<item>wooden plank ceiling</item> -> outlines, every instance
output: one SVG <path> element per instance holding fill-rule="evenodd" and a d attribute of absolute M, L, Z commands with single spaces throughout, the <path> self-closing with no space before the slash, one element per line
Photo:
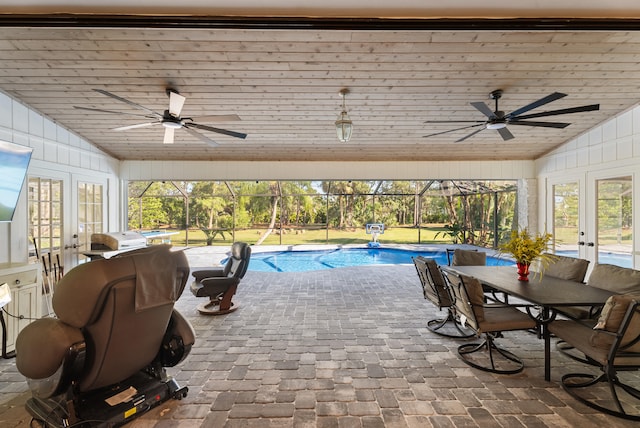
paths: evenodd
<path fill-rule="evenodd" d="M 0 89 L 70 129 L 116 158 L 146 160 L 318 160 L 322 161 L 534 159 L 636 104 L 640 93 L 640 31 L 478 31 L 474 30 L 442 31 L 240 29 L 138 28 L 4 28 L 0 29 Z M 499 108 L 507 113 L 556 91 L 569 95 L 531 113 L 599 103 L 601 110 L 539 119 L 572 123 L 564 129 L 508 126 L 515 138 L 504 142 L 496 131 L 486 129 L 461 143 L 453 141 L 469 133 L 468 129 L 427 138 L 423 136 L 464 126 L 464 123 L 432 124 L 424 121 L 447 120 L 485 120 L 484 116 L 468 103 L 483 100 L 493 111 L 494 105 L 488 94 L 497 88 L 504 91 Z M 175 144 L 163 145 L 163 125 L 114 132 L 114 128 L 150 121 L 145 117 L 87 111 L 73 106 L 137 114 L 145 113 L 92 90 L 103 89 L 161 113 L 168 107 L 167 86 L 175 87 L 186 99 L 182 117 L 237 114 L 242 121 L 201 122 L 208 125 L 249 134 L 245 140 L 202 131 L 220 144 L 213 148 L 182 129 L 175 130 Z M 334 123 L 341 109 L 340 88 L 350 89 L 345 105 L 354 124 L 353 138 L 347 144 L 337 141 Z"/>

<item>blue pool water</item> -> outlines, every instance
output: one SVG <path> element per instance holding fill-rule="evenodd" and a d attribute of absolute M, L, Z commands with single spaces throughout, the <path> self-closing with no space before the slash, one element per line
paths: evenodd
<path fill-rule="evenodd" d="M 331 269 L 340 267 L 383 264 L 412 264 L 412 257 L 422 256 L 436 259 L 437 263 L 443 265 L 447 265 L 447 257 L 445 251 L 414 251 L 384 248 L 354 248 L 350 249 L 315 250 L 311 251 L 291 251 L 252 253 L 248 269 L 252 271 L 271 272 L 296 272 Z M 487 256 L 487 265 L 513 265 L 512 261 Z"/>
<path fill-rule="evenodd" d="M 631 254 L 627 254 L 607 252 L 600 251 L 598 254 L 598 262 L 604 264 L 610 264 L 628 268 L 631 268 L 633 263 Z M 578 257 L 578 251 L 566 250 L 564 251 L 558 251 L 557 254 L 565 255 L 571 257 Z"/>

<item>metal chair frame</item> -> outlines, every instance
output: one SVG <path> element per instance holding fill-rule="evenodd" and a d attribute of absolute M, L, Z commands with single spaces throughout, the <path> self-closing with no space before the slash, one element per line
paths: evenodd
<path fill-rule="evenodd" d="M 634 299 L 629 305 L 620 326 L 616 332 L 610 332 L 601 330 L 597 333 L 612 337 L 612 344 L 604 361 L 592 357 L 592 350 L 585 347 L 576 347 L 577 350 L 585 354 L 585 358 L 581 359 L 570 355 L 574 360 L 580 361 L 590 366 L 597 366 L 601 370 L 601 374 L 583 373 L 569 373 L 562 376 L 561 383 L 564 390 L 581 403 L 589 407 L 607 414 L 629 420 L 640 421 L 639 403 L 625 406 L 620 398 L 620 392 L 625 392 L 629 397 L 640 400 L 640 390 L 622 381 L 617 373 L 640 369 L 640 352 L 637 347 L 640 342 L 640 302 Z M 600 400 L 600 403 L 596 402 L 593 394 L 587 393 L 580 394 L 578 391 L 600 383 L 606 383 L 612 400 Z M 571 337 L 562 337 L 564 331 L 567 335 L 571 334 L 575 338 L 575 330 L 564 330 L 560 327 L 554 328 L 554 322 L 550 326 L 551 331 L 561 339 L 571 341 Z M 582 325 L 581 329 L 585 334 L 592 334 L 593 330 L 586 325 Z M 564 320 L 555 322 L 560 323 L 576 323 L 576 321 Z M 610 406 L 606 406 L 607 401 L 614 404 Z M 617 360 L 624 361 L 616 364 Z M 564 324 L 555 324 L 559 326 Z"/>
<path fill-rule="evenodd" d="M 427 322 L 427 329 L 432 332 L 441 336 L 458 339 L 463 339 L 475 336 L 475 332 L 469 330 L 462 327 L 453 310 L 445 281 L 439 269 L 433 272 L 428 263 L 428 259 L 421 256 L 413 257 L 413 261 L 422 286 L 424 298 L 429 300 L 440 310 L 446 309 L 447 315 L 444 317 L 432 319 Z M 454 326 L 456 333 L 450 333 L 444 330 L 449 326 Z M 434 278 L 435 274 L 439 276 L 439 282 Z"/>
<path fill-rule="evenodd" d="M 524 367 L 524 362 L 512 352 L 500 347 L 495 343 L 495 339 L 502 336 L 502 331 L 523 330 L 536 327 L 536 321 L 528 315 L 518 310 L 515 305 L 500 303 L 483 304 L 473 303 L 469 296 L 468 285 L 473 281 L 478 281 L 473 278 L 469 278 L 442 267 L 442 272 L 448 287 L 453 304 L 458 316 L 465 320 L 465 324 L 468 324 L 470 329 L 474 330 L 478 337 L 484 336 L 484 340 L 479 343 L 471 343 L 463 344 L 458 347 L 458 355 L 466 364 L 477 369 L 498 374 L 515 374 L 521 372 Z M 477 316 L 477 311 L 482 311 L 489 319 L 497 311 L 509 311 L 514 323 L 499 330 L 489 330 Z M 472 354 L 485 350 L 488 357 L 488 365 L 478 363 L 470 358 Z M 477 283 L 476 287 L 481 287 L 481 283 Z"/>

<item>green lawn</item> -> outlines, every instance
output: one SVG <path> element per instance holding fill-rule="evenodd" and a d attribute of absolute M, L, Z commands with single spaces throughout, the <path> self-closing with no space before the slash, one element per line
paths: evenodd
<path fill-rule="evenodd" d="M 372 240 L 372 236 L 366 234 L 364 228 L 346 230 L 330 229 L 327 236 L 326 229 L 316 230 L 288 230 L 280 236 L 276 231 L 272 232 L 263 243 L 263 245 L 279 245 L 322 244 L 364 244 Z M 419 237 L 422 244 L 437 243 L 451 243 L 447 236 L 440 236 L 436 239 L 435 234 L 445 229 L 442 225 L 430 225 L 429 227 L 419 229 L 406 227 L 388 228 L 383 235 L 379 235 L 378 242 L 385 243 L 408 244 L 417 244 Z M 235 240 L 255 244 L 265 229 L 236 230 Z M 206 246 L 206 237 L 204 232 L 198 229 L 190 229 L 188 235 L 188 246 Z M 234 240 L 230 231 L 218 234 L 213 241 L 213 245 L 221 245 L 228 246 L 232 244 Z M 186 246 L 186 234 L 184 230 L 167 230 L 179 233 L 171 237 L 172 244 L 179 246 Z"/>

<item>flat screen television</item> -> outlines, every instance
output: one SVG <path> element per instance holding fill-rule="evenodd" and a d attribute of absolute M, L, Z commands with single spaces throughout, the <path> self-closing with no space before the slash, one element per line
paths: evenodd
<path fill-rule="evenodd" d="M 32 148 L 27 147 L 7 142 L 0 140 L 0 222 L 8 222 L 12 221 L 16 207 L 26 176 L 32 153 Z"/>

